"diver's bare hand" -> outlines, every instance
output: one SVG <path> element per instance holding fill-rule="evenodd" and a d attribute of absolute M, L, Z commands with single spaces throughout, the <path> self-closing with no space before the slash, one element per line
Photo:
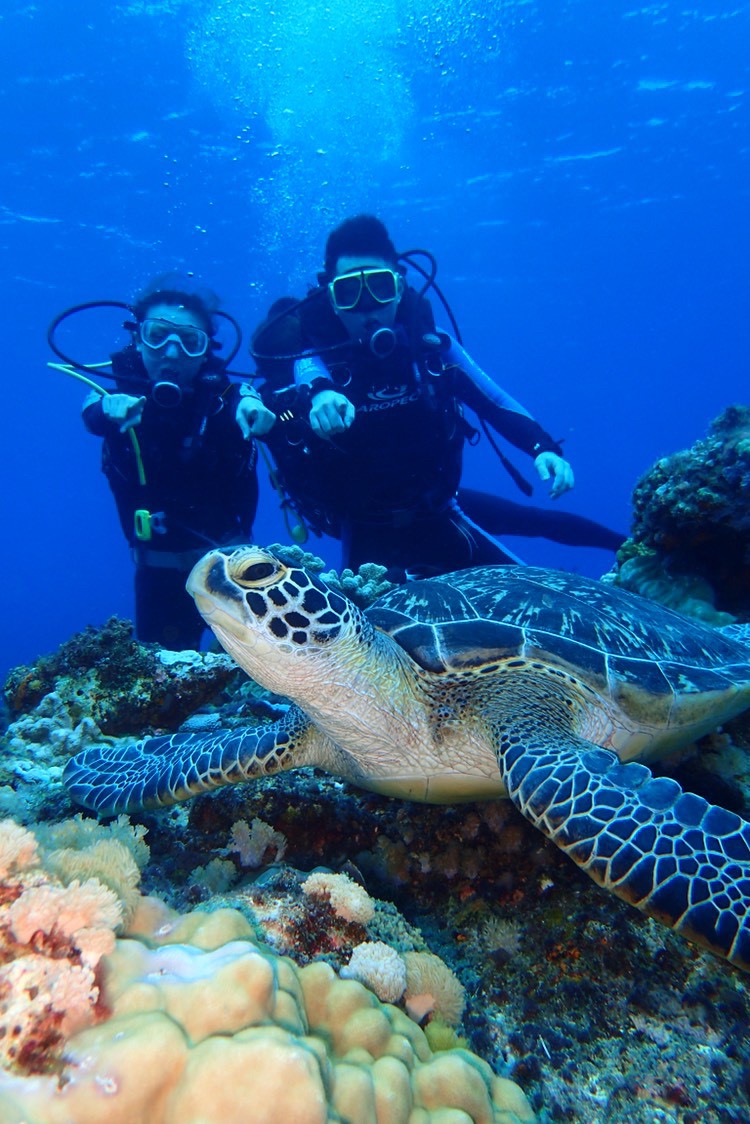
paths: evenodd
<path fill-rule="evenodd" d="M 103 395 L 102 408 L 104 416 L 119 425 L 120 432 L 123 433 L 141 423 L 146 397 L 136 397 L 121 393 Z"/>
<path fill-rule="evenodd" d="M 539 454 L 536 458 L 534 464 L 541 480 L 546 481 L 552 478 L 552 485 L 550 491 L 550 497 L 554 499 L 559 497 L 565 492 L 573 488 L 574 484 L 574 475 L 571 465 L 563 458 L 550 451 Z"/>
<path fill-rule="evenodd" d="M 257 394 L 247 393 L 241 397 L 236 410 L 235 418 L 244 438 L 248 440 L 255 436 L 263 436 L 272 428 L 276 421 L 276 415 L 265 406 Z"/>
<path fill-rule="evenodd" d="M 310 426 L 315 434 L 324 439 L 328 439 L 348 429 L 351 425 L 355 416 L 355 408 L 346 396 L 334 390 L 326 389 L 321 391 L 313 398 L 309 418 Z"/>

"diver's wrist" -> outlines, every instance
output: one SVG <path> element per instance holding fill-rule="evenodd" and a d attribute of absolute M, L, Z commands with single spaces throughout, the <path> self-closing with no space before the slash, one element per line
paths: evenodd
<path fill-rule="evenodd" d="M 298 394 L 302 402 L 307 406 L 312 405 L 314 399 L 323 391 L 335 391 L 336 387 L 331 379 L 325 376 L 318 376 L 309 382 L 298 386 Z"/>

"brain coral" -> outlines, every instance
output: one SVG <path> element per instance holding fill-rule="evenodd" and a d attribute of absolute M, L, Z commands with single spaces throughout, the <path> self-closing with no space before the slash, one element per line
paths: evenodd
<path fill-rule="evenodd" d="M 432 1052 L 422 1031 L 401 1010 L 382 1004 L 357 981 L 339 979 L 329 965 L 319 962 L 301 968 L 252 942 L 250 926 L 236 910 L 197 913 L 166 921 L 164 912 L 147 921 L 143 904 L 126 938 L 118 939 L 113 953 L 106 958 L 102 984 L 111 1017 L 68 1038 L 62 1076 L 0 1075 L 0 1119 L 6 1124 L 100 1124 L 198 1124 L 324 1124 L 345 1120 L 353 1124 L 427 1124 L 431 1122 L 517 1124 L 535 1119 L 526 1099 L 516 1084 L 494 1075 L 486 1063 L 463 1049 Z"/>

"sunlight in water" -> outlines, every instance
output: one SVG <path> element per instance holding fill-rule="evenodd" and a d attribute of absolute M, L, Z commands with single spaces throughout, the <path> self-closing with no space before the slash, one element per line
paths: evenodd
<path fill-rule="evenodd" d="M 398 48 L 400 39 L 396 0 L 334 0 L 324 6 L 305 0 L 263 0 L 250 6 L 242 0 L 216 3 L 193 32 L 188 48 L 197 79 L 220 109 L 234 108 L 244 142 L 267 149 L 267 174 L 252 187 L 265 207 L 271 209 L 273 233 L 282 238 L 301 223 L 324 231 L 349 204 L 361 209 L 363 197 L 371 197 L 372 180 L 378 169 L 397 160 L 412 114 L 409 82 L 399 66 Z"/>
<path fill-rule="evenodd" d="M 262 206 L 267 223 L 266 244 L 311 241 L 319 246 L 328 228 L 351 210 L 377 209 L 384 184 L 403 171 L 404 152 L 421 122 L 413 91 L 415 81 L 425 79 L 435 90 L 449 88 L 455 75 L 453 64 L 480 53 L 485 59 L 497 46 L 497 29 L 466 0 L 357 0 L 331 0 L 325 5 L 306 0 L 215 0 L 190 35 L 188 49 L 194 73 L 203 91 L 221 111 L 235 110 L 240 140 L 266 151 L 267 171 L 247 186 Z M 493 5 L 493 24 L 498 24 L 507 5 Z"/>
<path fill-rule="evenodd" d="M 399 34 L 396 0 L 368 0 L 354 5 L 350 0 L 336 0 L 323 6 L 304 0 L 266 0 L 249 6 L 241 0 L 218 3 L 195 31 L 191 47 L 202 82 L 208 82 L 224 102 L 228 94 L 242 113 L 261 114 L 275 143 L 316 150 L 330 145 L 343 146 L 349 153 L 372 152 L 377 159 L 389 155 L 399 143 L 404 123 L 409 113 L 409 98 L 404 78 L 397 68 L 395 50 Z"/>

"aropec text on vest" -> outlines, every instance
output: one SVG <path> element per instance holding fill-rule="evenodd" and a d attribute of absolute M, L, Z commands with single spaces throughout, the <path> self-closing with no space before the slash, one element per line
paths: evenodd
<path fill-rule="evenodd" d="M 387 386 L 376 389 L 369 389 L 366 400 L 357 407 L 358 411 L 365 412 L 375 412 L 405 405 L 419 400 L 421 396 L 419 390 L 405 385 L 398 386 Z"/>

